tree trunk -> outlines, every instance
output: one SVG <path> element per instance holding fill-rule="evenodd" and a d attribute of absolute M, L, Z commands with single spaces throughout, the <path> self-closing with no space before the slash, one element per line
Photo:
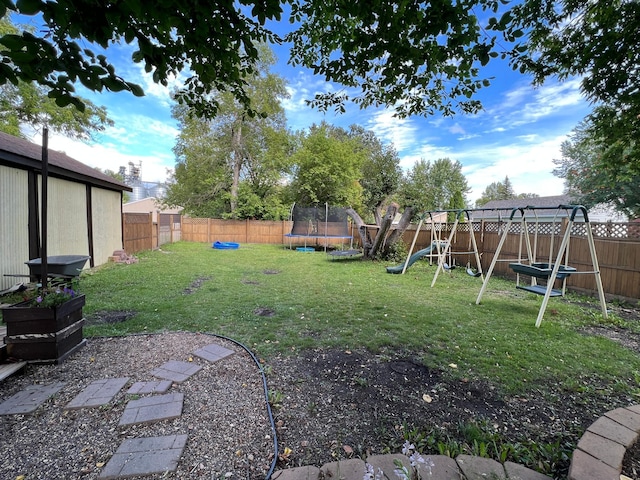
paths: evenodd
<path fill-rule="evenodd" d="M 394 230 L 389 237 L 387 241 L 387 245 L 391 245 L 400 240 L 403 234 L 406 230 L 410 224 L 411 218 L 413 217 L 414 211 L 413 207 L 407 207 L 404 211 L 397 226 Z"/>
<path fill-rule="evenodd" d="M 237 125 L 236 130 L 232 132 L 232 184 L 230 192 L 230 206 L 232 218 L 235 218 L 235 214 L 238 204 L 238 194 L 240 174 L 243 162 L 242 135 L 242 125 L 243 121 L 241 121 L 239 125 Z"/>
<path fill-rule="evenodd" d="M 376 236 L 372 239 L 365 223 L 355 210 L 348 208 L 347 213 L 353 220 L 357 227 L 363 249 L 363 254 L 364 258 L 374 258 L 381 251 L 387 248 L 401 239 L 403 234 L 410 224 L 414 211 L 413 207 L 407 207 L 403 213 L 399 223 L 386 240 L 384 240 L 391 227 L 396 214 L 399 208 L 399 204 L 393 203 L 388 206 L 384 218 L 379 215 L 381 209 L 377 211 L 376 219 L 381 218 L 377 224 L 378 228 Z"/>
<path fill-rule="evenodd" d="M 381 224 L 377 234 L 375 238 L 369 255 L 371 258 L 375 258 L 378 252 L 384 248 L 385 240 L 387 234 L 393 222 L 393 220 L 398 209 L 398 205 L 396 203 L 392 203 L 392 204 L 388 206 L 386 213 L 381 222 Z"/>
<path fill-rule="evenodd" d="M 366 225 L 362 219 L 359 215 L 353 208 L 350 207 L 346 209 L 347 216 L 348 215 L 351 217 L 355 224 L 357 228 L 361 243 L 363 245 L 363 249 L 364 257 L 366 258 L 373 242 L 369 236 Z"/>
<path fill-rule="evenodd" d="M 384 205 L 385 204 L 381 203 L 375 208 L 374 213 L 374 220 L 375 218 L 376 225 L 381 225 L 383 216 L 383 207 Z"/>

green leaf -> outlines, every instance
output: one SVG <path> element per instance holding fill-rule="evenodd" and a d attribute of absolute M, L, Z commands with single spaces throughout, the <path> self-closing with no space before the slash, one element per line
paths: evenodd
<path fill-rule="evenodd" d="M 43 6 L 41 0 L 16 0 L 16 7 L 19 12 L 26 15 L 34 15 L 41 11 Z"/>
<path fill-rule="evenodd" d="M 129 89 L 125 82 L 116 78 L 112 77 L 107 77 L 102 80 L 103 85 L 110 91 L 114 92 L 118 92 Z"/>
<path fill-rule="evenodd" d="M 144 90 L 138 85 L 133 83 L 127 82 L 125 82 L 134 96 L 141 97 L 145 96 Z"/>
<path fill-rule="evenodd" d="M 62 108 L 66 107 L 72 103 L 72 101 L 71 96 L 67 95 L 56 95 L 54 98 L 56 105 L 57 105 Z"/>
<path fill-rule="evenodd" d="M 19 50 L 26 44 L 25 40 L 22 36 L 13 34 L 8 34 L 0 37 L 0 44 L 5 46 L 8 50 Z"/>

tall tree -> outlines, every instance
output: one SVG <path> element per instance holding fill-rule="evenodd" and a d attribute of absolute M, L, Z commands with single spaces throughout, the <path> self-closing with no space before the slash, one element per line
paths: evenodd
<path fill-rule="evenodd" d="M 294 172 L 290 187 L 292 194 L 292 200 L 303 205 L 315 205 L 327 203 L 334 206 L 351 206 L 359 210 L 362 204 L 362 188 L 359 182 L 364 155 L 361 147 L 357 141 L 349 138 L 347 132 L 342 129 L 331 126 L 323 122 L 319 125 L 312 125 L 307 133 L 303 135 L 300 147 L 292 157 Z"/>
<path fill-rule="evenodd" d="M 0 131 L 19 137 L 24 138 L 23 127 L 30 127 L 34 132 L 40 130 L 44 124 L 51 130 L 58 132 L 68 137 L 86 141 L 91 140 L 94 133 L 103 130 L 107 126 L 113 125 L 112 120 L 108 118 L 106 108 L 96 106 L 88 100 L 82 99 L 86 107 L 82 112 L 71 106 L 63 108 L 57 106 L 54 100 L 48 97 L 44 88 L 33 82 L 17 81 L 15 85 L 10 83 L 0 84 Z M 0 35 L 18 34 L 19 30 L 8 17 L 0 18 Z M 0 52 L 4 48 L 0 44 Z"/>
<path fill-rule="evenodd" d="M 176 148 L 177 160 L 184 163 L 181 169 L 176 171 L 176 183 L 191 177 L 185 174 L 186 167 L 197 168 L 193 164 L 201 160 L 211 166 L 212 159 L 200 158 L 204 141 L 210 150 L 204 155 L 212 155 L 218 167 L 212 170 L 213 176 L 220 179 L 229 176 L 224 182 L 215 181 L 217 195 L 224 191 L 224 198 L 228 206 L 225 217 L 236 218 L 242 215 L 254 216 L 248 211 L 256 212 L 256 208 L 247 210 L 246 205 L 239 211 L 240 186 L 244 182 L 243 198 L 255 204 L 255 197 L 266 197 L 271 189 L 275 189 L 288 168 L 287 150 L 289 143 L 285 116 L 280 101 L 287 96 L 284 79 L 268 70 L 276 62 L 272 52 L 265 45 L 260 45 L 261 56 L 256 71 L 245 79 L 245 89 L 250 96 L 251 108 L 259 110 L 264 114 L 252 117 L 247 108 L 228 92 L 218 92 L 219 109 L 216 118 L 211 120 L 197 117 L 197 112 L 179 103 L 174 106 L 173 115 L 179 121 L 181 129 Z"/>
<path fill-rule="evenodd" d="M 190 117 L 188 107 L 180 104 L 173 107 L 173 117 L 179 120 L 180 133 L 173 150 L 176 156 L 176 166 L 168 187 L 165 203 L 174 206 L 182 206 L 187 214 L 199 217 L 221 218 L 229 212 L 229 193 L 231 182 L 231 173 L 227 159 L 227 151 L 220 148 L 216 138 L 210 128 L 209 121 L 195 117 Z"/>
<path fill-rule="evenodd" d="M 636 172 L 630 164 L 622 165 L 615 169 L 603 164 L 603 152 L 616 146 L 604 145 L 598 137 L 593 137 L 597 130 L 590 122 L 586 121 L 578 125 L 573 131 L 569 139 L 561 145 L 562 158 L 553 161 L 557 166 L 553 173 L 557 176 L 564 179 L 566 191 L 576 198 L 577 202 L 589 207 L 601 203 L 610 203 L 619 211 L 625 214 L 630 218 L 640 218 L 640 173 Z"/>
<path fill-rule="evenodd" d="M 371 132 L 358 125 L 351 125 L 349 132 L 349 136 L 357 141 L 364 155 L 361 171 L 360 184 L 363 190 L 363 205 L 367 214 L 372 214 L 376 224 L 380 224 L 382 216 L 383 207 L 390 197 L 397 192 L 402 176 L 399 157 L 393 145 L 385 145 Z"/>
<path fill-rule="evenodd" d="M 516 194 L 514 190 L 511 182 L 506 175 L 503 182 L 499 181 L 493 182 L 485 188 L 480 198 L 476 200 L 476 206 L 479 207 L 493 200 L 506 200 L 516 198 Z"/>
<path fill-rule="evenodd" d="M 259 55 L 256 44 L 266 41 L 276 43 L 282 40 L 265 27 L 267 21 L 280 21 L 284 4 L 291 4 L 290 23 L 297 27 L 285 38 L 293 44 L 290 62 L 307 66 L 326 79 L 351 89 L 318 96 L 312 104 L 343 110 L 348 97 L 361 106 L 386 104 L 393 107 L 401 115 L 479 111 L 480 103 L 474 97 L 477 91 L 491 82 L 480 69 L 499 54 L 512 60 L 514 68 L 533 73 L 538 83 L 551 76 L 582 76 L 584 91 L 595 101 L 623 100 L 620 105 L 637 105 L 638 94 L 628 73 L 638 71 L 640 51 L 636 37 L 640 5 L 634 0 L 595 0 L 591 1 L 529 0 L 514 2 L 491 0 L 394 1 L 382 0 L 245 0 L 239 3 L 228 0 L 206 2 L 167 0 L 152 3 L 139 0 L 100 4 L 90 0 L 59 0 L 51 3 L 40 0 L 6 0 L 0 7 L 0 17 L 9 11 L 32 16 L 46 35 L 37 36 L 28 32 L 0 37 L 0 43 L 6 47 L 0 60 L 0 82 L 35 81 L 47 87 L 60 104 L 83 103 L 75 96 L 73 83 L 79 82 L 91 90 L 129 91 L 142 96 L 142 89 L 119 75 L 107 57 L 110 45 L 124 43 L 135 45 L 132 60 L 153 74 L 153 80 L 164 85 L 181 71 L 191 73 L 178 97 L 209 118 L 217 112 L 218 98 L 210 93 L 226 89 L 250 110 L 243 78 L 252 73 Z"/>
<path fill-rule="evenodd" d="M 480 198 L 476 200 L 475 204 L 477 208 L 481 207 L 490 201 L 497 200 L 506 200 L 520 198 L 534 198 L 539 196 L 534 193 L 523 193 L 517 194 L 514 189 L 511 181 L 508 176 L 505 176 L 504 182 L 493 182 L 485 188 Z"/>
<path fill-rule="evenodd" d="M 640 174 L 640 119 L 637 114 L 640 109 L 640 91 L 637 87 L 637 73 L 640 69 L 640 43 L 637 38 L 640 21 L 640 2 L 632 0 L 554 1 L 526 0 L 515 5 L 493 26 L 511 33 L 526 31 L 527 35 L 506 54 L 514 67 L 524 72 L 533 74 L 535 83 L 539 84 L 552 75 L 562 79 L 573 77 L 581 78 L 582 91 L 596 107 L 588 119 L 589 129 L 602 146 L 600 166 L 608 170 L 605 175 L 610 178 Z"/>
<path fill-rule="evenodd" d="M 423 159 L 417 162 L 405 176 L 401 191 L 404 205 L 410 207 L 417 213 L 428 211 L 449 209 L 453 204 L 458 208 L 465 208 L 465 196 L 469 191 L 468 183 L 462 172 L 462 166 L 460 162 L 446 158 L 437 160 L 432 163 Z M 459 202 L 462 195 L 463 202 Z"/>

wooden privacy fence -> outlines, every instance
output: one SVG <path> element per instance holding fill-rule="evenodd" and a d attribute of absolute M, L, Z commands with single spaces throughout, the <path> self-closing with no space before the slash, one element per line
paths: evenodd
<path fill-rule="evenodd" d="M 123 213 L 123 242 L 124 250 L 130 254 L 145 250 L 149 250 L 154 248 L 154 231 L 152 217 L 152 213 Z"/>
<path fill-rule="evenodd" d="M 127 253 L 156 248 L 164 243 L 180 240 L 211 244 L 216 241 L 225 242 L 279 244 L 304 245 L 304 238 L 285 239 L 284 235 L 291 232 L 292 221 L 231 220 L 180 217 L 175 214 L 167 218 L 160 217 L 159 226 L 153 223 L 149 214 L 124 214 L 123 219 L 124 242 Z M 640 299 L 640 223 L 599 223 L 591 222 L 604 290 L 607 294 L 627 299 Z M 452 252 L 471 252 L 470 231 L 474 232 L 480 255 L 483 271 L 487 270 L 495 253 L 505 222 L 481 220 L 458 224 L 457 230 L 452 240 Z M 571 238 L 567 264 L 581 271 L 591 270 L 591 261 L 583 224 L 575 223 Z M 508 265 L 509 261 L 517 261 L 520 241 L 519 223 L 513 223 L 495 268 L 495 273 L 507 277 L 515 277 Z M 559 246 L 563 223 L 539 222 L 536 256 L 540 261 L 548 260 L 552 237 L 554 240 L 554 256 Z M 592 293 L 596 291 L 594 275 L 572 275 L 567 280 L 567 285 L 574 290 Z M 419 233 L 414 252 L 429 245 L 433 239 L 430 225 L 425 225 Z M 436 223 L 433 235 L 443 239 L 448 237 L 453 224 Z M 456 264 L 476 266 L 472 254 L 452 256 Z M 404 233 L 403 240 L 410 246 L 417 226 L 413 225 Z M 308 245 L 323 245 L 323 238 L 306 239 Z M 359 243 L 358 235 L 354 233 L 354 243 Z"/>
<path fill-rule="evenodd" d="M 212 243 L 216 241 L 225 242 L 275 244 L 285 244 L 295 246 L 308 245 L 325 246 L 325 241 L 330 245 L 341 245 L 341 239 L 317 237 L 289 237 L 285 238 L 285 234 L 290 234 L 294 222 L 288 220 L 280 221 L 246 220 L 229 220 L 182 217 L 182 240 L 203 243 Z"/>
<path fill-rule="evenodd" d="M 181 216 L 172 214 L 158 214 L 158 222 L 153 222 L 153 214 L 151 213 L 123 213 L 122 221 L 123 227 L 123 245 L 124 249 L 129 255 L 140 251 L 155 249 L 164 244 L 175 242 L 181 240 Z"/>
<path fill-rule="evenodd" d="M 198 218 L 182 218 L 182 239 L 186 241 L 206 243 L 212 243 L 216 241 L 225 242 L 274 244 L 282 244 L 285 233 L 291 232 L 291 222 L 287 221 L 236 220 L 229 220 Z"/>

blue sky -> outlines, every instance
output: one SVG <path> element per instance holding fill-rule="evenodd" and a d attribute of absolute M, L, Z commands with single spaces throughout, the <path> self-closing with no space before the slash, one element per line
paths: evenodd
<path fill-rule="evenodd" d="M 436 117 L 394 118 L 392 110 L 381 108 L 362 110 L 351 104 L 345 114 L 322 113 L 307 106 L 304 101 L 317 93 L 342 88 L 313 75 L 308 69 L 287 66 L 288 52 L 285 45 L 274 49 L 279 59 L 275 71 L 287 80 L 290 98 L 283 101 L 290 129 L 299 130 L 323 121 L 347 128 L 354 123 L 374 132 L 385 143 L 392 143 L 398 152 L 404 169 L 409 169 L 419 159 L 434 160 L 446 157 L 460 162 L 471 190 L 467 198 L 473 203 L 490 183 L 502 180 L 508 175 L 517 193 L 536 193 L 541 196 L 562 194 L 563 180 L 552 175 L 553 159 L 560 158 L 560 145 L 571 131 L 589 112 L 590 108 L 579 92 L 579 82 L 574 79 L 560 83 L 553 80 L 538 88 L 531 87 L 530 78 L 513 71 L 504 63 L 493 60 L 483 74 L 494 78 L 490 87 L 483 89 L 478 97 L 483 103 L 484 109 L 480 114 L 471 116 L 460 114 L 450 118 Z M 176 164 L 172 150 L 178 130 L 170 114 L 170 89 L 153 83 L 141 66 L 130 62 L 132 47 L 116 45 L 106 53 L 120 75 L 143 86 L 147 96 L 138 98 L 128 93 L 94 93 L 79 88 L 77 92 L 99 105 L 105 105 L 116 125 L 97 135 L 97 141 L 90 145 L 51 135 L 50 148 L 63 151 L 88 165 L 116 171 L 130 162 L 141 166 L 142 179 L 146 181 L 165 181 L 169 170 Z M 37 132 L 31 139 L 40 144 L 40 136 Z"/>

